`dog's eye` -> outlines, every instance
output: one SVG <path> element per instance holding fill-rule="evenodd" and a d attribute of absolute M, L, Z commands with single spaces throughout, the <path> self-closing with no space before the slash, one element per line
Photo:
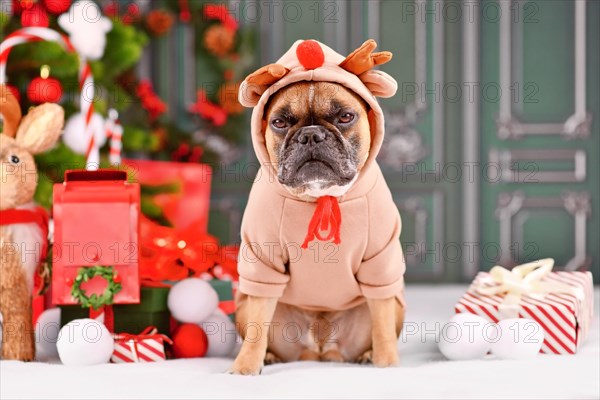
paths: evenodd
<path fill-rule="evenodd" d="M 11 155 L 10 159 L 11 163 L 16 164 L 18 164 L 20 161 L 19 157 L 15 155 Z"/>
<path fill-rule="evenodd" d="M 274 128 L 279 129 L 283 129 L 287 127 L 287 122 L 281 119 L 278 118 L 273 120 L 272 121 L 271 123 Z"/>
<path fill-rule="evenodd" d="M 340 117 L 338 119 L 339 122 L 345 124 L 350 122 L 353 121 L 354 117 L 354 114 L 347 112 L 340 115 Z"/>

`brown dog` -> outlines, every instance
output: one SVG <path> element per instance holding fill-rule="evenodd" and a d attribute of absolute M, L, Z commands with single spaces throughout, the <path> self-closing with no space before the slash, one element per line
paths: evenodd
<path fill-rule="evenodd" d="M 242 244 L 239 261 L 240 282 L 236 318 L 244 343 L 230 371 L 239 374 L 258 374 L 265 363 L 281 361 L 314 360 L 363 363 L 370 362 L 383 368 L 398 363 L 397 340 L 404 318 L 402 291 L 404 266 L 399 240 L 400 217 L 374 159 L 381 145 L 383 116 L 372 94 L 386 87 L 370 85 L 380 75 L 372 76 L 362 68 L 351 72 L 352 57 L 370 56 L 374 43 L 367 42 L 343 62 L 336 53 L 317 42 L 306 41 L 309 46 L 326 48 L 327 55 L 336 68 L 322 64 L 325 75 L 317 75 L 320 67 L 303 61 L 299 41 L 282 59 L 284 63 L 265 67 L 246 79 L 246 85 L 256 84 L 261 100 L 246 102 L 257 106 L 253 115 L 253 142 L 265 173 L 271 171 L 277 176 L 259 178 L 255 181 L 242 224 Z M 287 77 L 295 79 L 286 83 L 287 65 L 294 71 L 296 55 L 302 65 Z M 346 80 L 345 84 L 337 83 L 338 75 L 328 73 L 337 69 Z M 330 251 L 330 256 L 311 256 L 312 251 Z M 282 84 L 273 93 L 268 93 L 268 85 Z M 308 224 L 308 234 L 300 247 L 300 239 Z"/>

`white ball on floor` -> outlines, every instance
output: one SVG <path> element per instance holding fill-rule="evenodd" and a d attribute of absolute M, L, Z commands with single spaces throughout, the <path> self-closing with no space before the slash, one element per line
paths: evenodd
<path fill-rule="evenodd" d="M 448 323 L 443 325 L 440 333 L 439 344 L 439 349 L 445 357 L 451 360 L 467 360 L 483 358 L 491 348 L 490 337 L 494 337 L 496 330 L 494 324 L 477 315 L 468 313 L 458 313 L 453 316 Z"/>
<path fill-rule="evenodd" d="M 203 321 L 200 325 L 208 337 L 208 349 L 205 357 L 226 357 L 231 356 L 238 336 L 234 324 L 229 317 L 223 314 L 224 313 L 215 312 Z"/>
<path fill-rule="evenodd" d="M 58 359 L 57 341 L 60 329 L 60 322 L 61 312 L 59 307 L 44 310 L 38 318 L 35 328 L 36 348 L 36 359 L 39 361 L 48 361 Z"/>
<path fill-rule="evenodd" d="M 184 323 L 190 323 L 199 324 L 213 313 L 218 306 L 219 299 L 217 293 L 208 282 L 198 278 L 188 278 L 177 283 L 170 289 L 168 297 L 168 308 L 175 320 Z"/>
<path fill-rule="evenodd" d="M 497 357 L 501 359 L 525 359 L 535 357 L 539 352 L 542 346 L 544 339 L 544 332 L 541 326 L 535 321 L 531 319 L 519 318 L 512 318 L 503 320 L 498 323 L 498 337 L 492 343 L 491 351 Z"/>
<path fill-rule="evenodd" d="M 57 349 L 61 362 L 66 365 L 80 366 L 102 364 L 109 361 L 114 349 L 114 340 L 111 334 L 105 326 L 99 322 L 91 319 L 86 318 L 74 320 L 65 325 L 60 331 L 57 343 Z"/>

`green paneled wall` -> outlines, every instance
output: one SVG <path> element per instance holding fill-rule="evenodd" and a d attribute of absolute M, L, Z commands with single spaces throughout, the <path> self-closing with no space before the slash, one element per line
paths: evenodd
<path fill-rule="evenodd" d="M 549 123 L 562 124 L 574 114 L 576 59 L 575 55 L 576 3 L 568 0 L 536 1 L 483 0 L 479 2 L 428 0 L 397 0 L 341 1 L 282 1 L 268 4 L 258 1 L 230 1 L 232 10 L 260 10 L 262 16 L 241 22 L 256 29 L 260 43 L 256 66 L 275 61 L 296 39 L 314 38 L 347 54 L 370 36 L 379 42 L 380 48 L 394 52 L 394 60 L 381 68 L 399 80 L 399 92 L 394 98 L 382 100 L 389 124 L 380 163 L 404 220 L 402 239 L 408 262 L 407 278 L 412 281 L 457 281 L 471 278 L 465 259 L 469 250 L 463 240 L 472 228 L 461 223 L 463 215 L 471 212 L 476 218 L 479 235 L 477 268 L 487 269 L 499 261 L 511 263 L 552 255 L 562 267 L 578 252 L 586 254 L 580 264 L 594 271 L 596 282 L 600 274 L 600 205 L 600 134 L 599 130 L 600 2 L 586 1 L 586 109 L 592 119 L 588 135 L 552 134 Z M 171 110 L 186 127 L 195 123 L 185 110 L 196 87 L 212 81 L 211 69 L 202 58 L 190 59 L 195 37 L 184 27 L 178 27 L 152 49 L 152 76 L 161 95 L 169 99 Z M 239 241 L 238 227 L 247 198 L 256 161 L 248 140 L 240 149 L 242 156 L 235 164 L 215 172 L 210 228 L 223 242 Z M 473 61 L 481 76 L 476 99 L 480 108 L 478 131 L 479 149 L 477 209 L 464 209 L 465 196 L 471 196 L 463 183 L 470 175 L 462 151 L 465 144 L 465 121 L 462 113 L 470 87 L 462 80 L 467 68 L 463 55 L 471 53 L 462 31 L 471 26 L 478 26 L 476 43 L 479 59 Z M 539 133 L 506 138 L 498 121 L 502 103 L 493 92 L 501 83 L 500 71 L 507 59 L 501 55 L 502 26 L 510 28 L 510 111 L 516 123 L 532 123 Z M 535 182 L 511 182 L 509 174 L 502 180 L 484 179 L 491 167 L 497 167 L 518 165 L 524 173 L 534 171 Z M 501 231 L 508 226 L 515 257 L 496 259 L 493 251 L 502 245 Z M 502 214 L 507 196 L 512 196 L 515 212 L 509 219 Z M 509 25 L 501 23 L 506 16 L 512 19 Z M 502 9 L 511 11 L 497 16 Z"/>

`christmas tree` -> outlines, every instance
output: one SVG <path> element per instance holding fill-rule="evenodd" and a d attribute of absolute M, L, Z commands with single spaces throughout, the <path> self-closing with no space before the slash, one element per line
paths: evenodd
<path fill-rule="evenodd" d="M 160 2 L 164 6 L 142 11 L 136 3 L 79 1 L 74 3 L 70 0 L 13 0 L 8 9 L 4 6 L 0 19 L 3 46 L 1 51 L 6 67 L 6 82 L 19 99 L 22 109 L 45 102 L 57 102 L 65 109 L 67 121 L 63 139 L 55 149 L 36 157 L 40 176 L 36 197 L 37 202 L 47 207 L 51 204 L 52 184 L 62 181 L 65 169 L 85 168 L 89 137 L 84 134 L 82 109 L 81 60 L 88 61 L 94 95 L 90 103 L 94 114 L 89 122 L 98 133 L 93 135 L 100 152 L 99 165 L 106 168 L 119 159 L 110 156 L 111 152 L 118 152 L 121 145 L 112 143 L 107 137 L 117 127 L 122 127 L 122 151 L 125 156 L 135 155 L 150 159 L 208 163 L 217 166 L 220 160 L 218 150 L 206 143 L 206 135 L 193 134 L 199 130 L 210 133 L 210 139 L 233 144 L 240 141 L 240 131 L 245 121 L 242 107 L 237 101 L 237 88 L 251 67 L 254 46 L 253 31 L 240 27 L 225 5 L 201 1 Z M 156 94 L 151 82 L 139 79 L 136 68 L 146 47 L 158 38 L 169 33 L 174 24 L 190 24 L 197 39 L 195 55 L 212 66 L 215 90 L 198 89 L 197 102 L 188 105 L 187 111 L 197 116 L 197 127 L 183 130 L 178 121 L 166 117 L 167 103 Z M 48 28 L 65 36 L 67 45 L 42 40 L 26 41 L 8 49 L 6 45 L 8 39 L 35 27 Z M 93 33 L 103 24 L 79 24 L 71 20 L 85 9 L 90 16 L 89 7 L 97 9 L 98 18 L 106 21 L 106 31 Z M 77 48 L 80 41 L 86 52 L 99 53 L 98 57 L 83 55 Z"/>

